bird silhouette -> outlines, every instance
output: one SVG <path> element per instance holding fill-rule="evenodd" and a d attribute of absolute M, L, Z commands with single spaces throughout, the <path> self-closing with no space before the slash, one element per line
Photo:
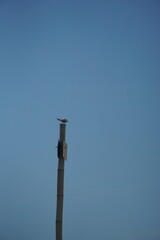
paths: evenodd
<path fill-rule="evenodd" d="M 56 118 L 57 120 L 62 122 L 63 123 L 67 123 L 69 121 L 67 119 L 63 118 Z"/>

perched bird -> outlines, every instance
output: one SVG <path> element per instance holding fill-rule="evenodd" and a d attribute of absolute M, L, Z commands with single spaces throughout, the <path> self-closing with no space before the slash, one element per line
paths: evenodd
<path fill-rule="evenodd" d="M 63 123 L 67 123 L 69 121 L 67 119 L 63 118 L 56 118 L 57 120 L 62 122 Z"/>

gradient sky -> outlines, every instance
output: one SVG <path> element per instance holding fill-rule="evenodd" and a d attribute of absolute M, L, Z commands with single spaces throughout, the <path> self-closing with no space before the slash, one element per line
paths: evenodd
<path fill-rule="evenodd" d="M 160 1 L 156 0 L 60 0 L 0 0 L 0 141 L 0 240 L 55 240 L 57 162 L 56 148 L 59 132 L 59 124 L 55 117 L 65 117 L 69 119 L 67 126 L 68 160 L 65 165 L 65 187 L 63 240 L 160 240 L 160 104 Z"/>

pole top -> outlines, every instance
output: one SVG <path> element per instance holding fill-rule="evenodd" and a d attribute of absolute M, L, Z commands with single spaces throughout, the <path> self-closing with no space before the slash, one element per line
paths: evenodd
<path fill-rule="evenodd" d="M 57 120 L 63 123 L 67 123 L 69 121 L 65 118 L 56 118 Z"/>

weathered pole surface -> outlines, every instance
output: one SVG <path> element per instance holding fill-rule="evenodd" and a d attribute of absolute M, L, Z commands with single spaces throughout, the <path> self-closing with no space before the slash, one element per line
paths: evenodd
<path fill-rule="evenodd" d="M 66 128 L 66 124 L 62 123 L 61 125 L 60 123 L 60 134 L 58 143 L 57 154 L 59 159 L 58 166 L 57 185 L 57 201 L 56 220 L 56 240 L 62 240 L 62 232 L 63 214 L 63 204 L 64 186 L 64 162 L 67 157 L 67 145 L 65 141 Z"/>

